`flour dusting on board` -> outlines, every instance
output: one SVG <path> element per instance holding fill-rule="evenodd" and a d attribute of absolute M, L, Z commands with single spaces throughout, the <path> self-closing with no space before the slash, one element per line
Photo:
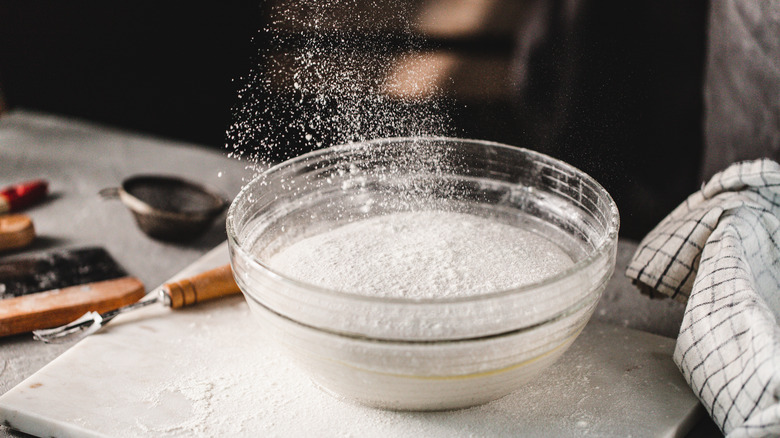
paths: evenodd
<path fill-rule="evenodd" d="M 160 324 L 160 335 L 145 340 L 154 348 L 148 352 L 154 372 L 143 375 L 137 362 L 119 362 L 115 372 L 120 375 L 135 374 L 138 383 L 126 391 L 142 391 L 140 411 L 125 404 L 107 408 L 104 416 L 94 416 L 95 407 L 73 410 L 80 417 L 70 420 L 88 431 L 115 437 L 151 437 L 162 438 L 199 436 L 266 437 L 314 436 L 321 437 L 372 436 L 402 437 L 406 436 L 451 437 L 454 430 L 461 436 L 627 436 L 631 433 L 674 430 L 669 425 L 682 419 L 686 410 L 697 406 L 697 401 L 671 362 L 674 340 L 632 331 L 627 338 L 620 329 L 610 326 L 591 326 L 558 363 L 523 390 L 491 403 L 470 409 L 442 412 L 401 412 L 376 409 L 337 400 L 319 389 L 285 357 L 279 354 L 257 329 L 244 301 L 237 299 L 152 319 L 151 324 Z M 136 339 L 141 332 L 128 323 L 126 333 L 113 333 L 123 340 Z M 108 405 L 117 397 L 104 393 L 96 395 L 99 403 Z M 654 416 L 632 415 L 654 411 Z"/>
<path fill-rule="evenodd" d="M 150 404 L 149 413 L 141 419 L 136 420 L 139 427 L 146 432 L 159 433 L 204 433 L 212 406 L 212 401 L 215 396 L 214 391 L 214 382 L 191 377 L 185 381 L 178 381 L 170 382 L 157 392 L 149 395 L 144 401 Z M 168 414 L 170 409 L 187 416 L 183 420 L 177 420 L 176 416 Z"/>

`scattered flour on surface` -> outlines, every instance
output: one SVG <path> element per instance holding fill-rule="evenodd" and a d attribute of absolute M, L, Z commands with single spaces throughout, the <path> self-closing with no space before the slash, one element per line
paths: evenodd
<path fill-rule="evenodd" d="M 614 327 L 587 329 L 566 355 L 541 376 L 522 390 L 494 402 L 464 410 L 437 412 L 401 412 L 376 409 L 337 400 L 320 390 L 258 331 L 245 303 L 227 306 L 214 306 L 203 312 L 196 310 L 188 319 L 201 319 L 211 313 L 213 320 L 193 327 L 181 326 L 173 328 L 158 340 L 172 353 L 155 358 L 160 364 L 144 386 L 143 409 L 131 427 L 122 427 L 121 418 L 115 424 L 82 422 L 90 430 L 116 437 L 280 437 L 303 436 L 332 437 L 363 436 L 408 437 L 493 436 L 497 437 L 610 436 L 649 435 L 654 431 L 667 432 L 684 417 L 683 405 L 690 408 L 696 405 L 682 397 L 668 399 L 668 386 L 672 381 L 684 386 L 684 381 L 668 372 L 675 368 L 671 360 L 662 368 L 647 366 L 628 373 L 624 371 L 630 363 L 657 361 L 650 352 L 639 353 L 634 350 L 644 337 L 635 334 L 626 342 L 615 342 L 623 339 Z M 662 347 L 654 348 L 670 356 L 675 344 L 670 340 Z M 635 413 L 649 410 L 657 416 L 638 418 Z M 167 404 L 177 390 L 180 403 Z M 186 345 L 176 349 L 175 339 L 183 339 Z M 617 362 L 606 368 L 603 361 L 608 358 Z M 659 379 L 652 385 L 646 378 Z M 610 385 L 600 384 L 606 378 Z"/>
<path fill-rule="evenodd" d="M 573 265 L 572 258 L 553 242 L 530 231 L 475 215 L 440 211 L 421 211 L 391 214 L 359 221 L 301 240 L 273 255 L 268 262 L 270 267 L 290 277 L 313 285 L 347 292 L 386 297 L 429 298 L 476 295 L 513 288 L 535 282 L 553 275 Z"/>
<path fill-rule="evenodd" d="M 282 424 L 277 423 L 281 411 L 290 409 L 290 404 L 297 402 L 294 395 L 311 386 L 310 382 L 283 358 L 274 354 L 268 354 L 265 342 L 259 342 L 251 335 L 256 332 L 254 323 L 243 300 L 234 300 L 234 304 L 226 306 L 213 305 L 190 310 L 198 316 L 189 318 L 193 323 L 182 325 L 175 339 L 166 337 L 168 346 L 157 360 L 166 363 L 166 367 L 158 367 L 154 385 L 150 383 L 139 397 L 139 415 L 130 429 L 110 430 L 112 436 L 188 437 L 193 436 L 256 436 L 261 431 L 284 430 Z"/>
<path fill-rule="evenodd" d="M 534 437 L 626 436 L 673 435 L 699 404 L 670 360 L 675 340 L 606 325 L 589 325 L 563 358 L 525 388 L 499 400 L 469 409 L 440 412 L 400 412 L 375 409 L 337 400 L 317 388 L 301 370 L 277 350 L 266 334 L 259 330 L 244 299 L 234 297 L 168 313 L 155 309 L 141 309 L 152 316 L 130 324 L 115 324 L 102 341 L 96 334 L 91 354 L 113 351 L 112 360 L 104 362 L 90 355 L 87 360 L 110 366 L 114 377 L 89 387 L 101 389 L 89 394 L 94 403 L 73 411 L 75 415 L 70 421 L 87 434 L 117 437 L 287 437 L 310 436 L 329 438 L 355 436 L 416 437 L 486 436 L 495 437 L 529 436 Z M 142 330 L 138 325 L 147 325 L 157 331 Z M 83 345 L 80 353 L 91 353 Z"/>

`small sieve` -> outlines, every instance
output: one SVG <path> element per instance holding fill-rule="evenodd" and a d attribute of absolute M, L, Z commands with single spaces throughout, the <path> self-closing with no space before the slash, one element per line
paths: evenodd
<path fill-rule="evenodd" d="M 102 189 L 99 194 L 107 199 L 119 198 L 132 213 L 140 229 L 152 238 L 167 241 L 181 242 L 191 240 L 201 235 L 210 228 L 214 221 L 228 206 L 229 202 L 224 196 L 202 185 L 178 177 L 157 175 L 136 175 L 123 180 L 121 187 Z"/>

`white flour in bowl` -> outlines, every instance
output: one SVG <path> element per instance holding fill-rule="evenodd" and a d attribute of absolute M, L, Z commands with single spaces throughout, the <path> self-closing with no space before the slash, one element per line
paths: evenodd
<path fill-rule="evenodd" d="M 269 259 L 270 267 L 292 278 L 317 286 L 347 292 L 386 297 L 427 298 L 476 295 L 513 288 L 532 283 L 553 275 L 573 265 L 573 259 L 557 245 L 544 237 L 521 228 L 469 214 L 438 211 L 396 213 L 355 222 L 302 240 L 282 250 Z"/>

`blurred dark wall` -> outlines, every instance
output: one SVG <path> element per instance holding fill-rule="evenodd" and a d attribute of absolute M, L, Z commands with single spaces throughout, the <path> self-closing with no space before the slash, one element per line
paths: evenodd
<path fill-rule="evenodd" d="M 517 41 L 500 48 L 515 64 L 511 80 L 516 83 L 515 107 L 508 106 L 508 100 L 458 106 L 454 119 L 459 136 L 500 141 L 536 149 L 569 162 L 594 176 L 613 194 L 622 213 L 622 235 L 639 239 L 699 186 L 702 148 L 702 83 L 706 45 L 707 1 L 641 0 L 522 0 L 529 10 L 517 24 Z M 0 83 L 9 105 L 75 116 L 111 125 L 218 147 L 224 146 L 240 79 L 258 63 L 266 10 L 274 1 L 183 2 L 17 1 L 0 1 Z M 455 49 L 481 53 L 487 50 L 480 41 L 455 44 Z"/>
<path fill-rule="evenodd" d="M 533 11 L 520 27 L 516 65 L 518 76 L 518 116 L 527 145 L 564 160 L 587 172 L 603 184 L 616 200 L 622 216 L 621 234 L 639 239 L 702 184 L 699 178 L 703 145 L 703 85 L 708 1 L 642 0 L 528 0 Z"/>
<path fill-rule="evenodd" d="M 748 0 L 720 0 L 711 4 L 708 34 L 707 66 L 704 83 L 705 109 L 705 148 L 703 156 L 702 178 L 709 178 L 733 162 L 768 157 L 780 163 L 780 12 L 780 0 L 766 0 L 759 2 Z"/>
<path fill-rule="evenodd" d="M 112 2 L 79 0 L 67 1 L 21 1 L 7 0 L 0 2 L 0 86 L 10 107 L 22 107 L 84 118 L 102 123 L 215 146 L 223 146 L 225 129 L 230 119 L 230 108 L 234 103 L 236 86 L 233 81 L 248 69 L 251 37 L 258 27 L 259 4 L 250 1 L 206 2 L 157 1 Z"/>

